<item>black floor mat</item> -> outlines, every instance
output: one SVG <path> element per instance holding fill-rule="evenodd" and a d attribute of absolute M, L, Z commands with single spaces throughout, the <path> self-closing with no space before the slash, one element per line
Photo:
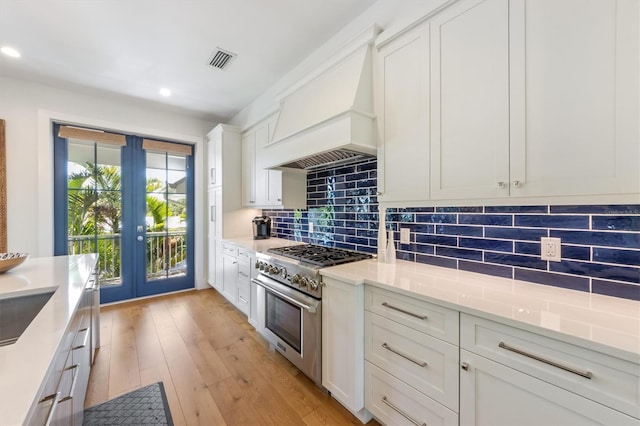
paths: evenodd
<path fill-rule="evenodd" d="M 162 381 L 158 382 L 89 408 L 84 411 L 84 417 L 83 426 L 136 425 L 162 425 L 173 426 L 173 423 Z"/>

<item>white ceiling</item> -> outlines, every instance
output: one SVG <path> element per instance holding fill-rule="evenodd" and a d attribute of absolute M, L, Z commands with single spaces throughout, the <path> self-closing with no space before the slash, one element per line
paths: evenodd
<path fill-rule="evenodd" d="M 15 47 L 23 56 L 16 60 L 0 54 L 0 75 L 11 76 L 94 93 L 108 92 L 172 106 L 211 121 L 226 121 L 247 105 L 344 26 L 373 4 L 374 0 L 123 0 L 0 0 L 0 45 Z M 238 55 L 224 71 L 208 66 L 209 57 L 217 46 Z M 172 90 L 172 97 L 164 98 L 157 93 L 162 86 Z"/>

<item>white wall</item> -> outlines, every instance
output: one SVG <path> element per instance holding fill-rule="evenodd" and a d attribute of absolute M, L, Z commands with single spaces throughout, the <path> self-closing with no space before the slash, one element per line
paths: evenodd
<path fill-rule="evenodd" d="M 199 289 L 206 284 L 203 263 L 204 239 L 198 230 L 204 226 L 204 208 L 205 192 L 203 175 L 205 152 L 203 137 L 216 124 L 171 112 L 166 109 L 144 106 L 138 101 L 89 95 L 11 78 L 0 77 L 0 117 L 6 121 L 8 250 L 30 252 L 34 257 L 53 255 L 53 165 L 52 120 L 60 121 L 135 134 L 195 144 L 196 188 L 195 208 L 196 212 L 196 284 Z"/>
<path fill-rule="evenodd" d="M 313 52 L 297 66 L 286 74 L 277 82 L 230 120 L 229 124 L 235 125 L 244 129 L 263 119 L 277 110 L 279 105 L 275 100 L 277 96 L 312 72 L 330 58 L 350 41 L 375 24 L 384 31 L 394 32 L 412 23 L 450 0 L 379 0 L 375 4 L 345 27 L 320 47 Z"/>

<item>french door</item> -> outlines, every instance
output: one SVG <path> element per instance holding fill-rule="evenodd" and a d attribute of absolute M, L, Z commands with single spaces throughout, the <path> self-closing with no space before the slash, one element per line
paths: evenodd
<path fill-rule="evenodd" d="M 54 189 L 55 255 L 98 253 L 101 285 L 101 304 L 185 289 L 194 287 L 193 200 L 194 186 L 192 146 L 146 139 L 136 136 L 114 134 L 54 124 Z"/>

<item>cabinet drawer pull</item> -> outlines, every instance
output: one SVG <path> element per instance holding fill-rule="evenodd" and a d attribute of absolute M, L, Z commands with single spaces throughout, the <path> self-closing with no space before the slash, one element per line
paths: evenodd
<path fill-rule="evenodd" d="M 427 424 L 425 423 L 420 423 L 407 414 L 402 410 L 398 408 L 388 400 L 386 396 L 382 396 L 382 402 L 398 413 L 409 421 L 416 426 L 427 426 Z"/>
<path fill-rule="evenodd" d="M 58 404 L 59 400 L 60 392 L 55 393 L 47 396 L 41 399 L 39 402 L 40 403 L 51 401 L 51 406 L 48 413 L 46 420 L 44 424 L 46 426 L 51 426 Z"/>
<path fill-rule="evenodd" d="M 397 311 L 414 317 L 423 320 L 425 320 L 429 318 L 425 315 L 416 314 L 398 307 L 396 307 L 387 303 L 388 302 L 383 302 L 382 305 L 383 306 Z"/>
<path fill-rule="evenodd" d="M 425 367 L 427 366 L 427 362 L 423 361 L 418 361 L 407 355 L 395 349 L 390 346 L 385 342 L 381 346 L 386 349 L 410 361 L 421 367 Z"/>
<path fill-rule="evenodd" d="M 87 346 L 89 332 L 88 328 L 84 328 L 80 330 L 79 330 L 77 334 L 76 335 L 76 339 L 79 334 L 84 332 L 85 334 L 82 344 L 73 346 L 71 350 L 76 350 L 84 348 Z M 75 343 L 75 338 L 74 341 Z"/>
<path fill-rule="evenodd" d="M 587 371 L 578 370 L 541 357 L 524 351 L 513 347 L 501 341 L 498 346 L 501 348 L 538 361 L 555 367 L 588 379 L 592 379 L 593 375 L 591 372 Z"/>
<path fill-rule="evenodd" d="M 69 400 L 72 400 L 75 393 L 75 389 L 77 381 L 79 374 L 77 370 L 80 368 L 79 364 L 76 364 L 72 366 L 65 369 L 65 371 L 69 370 L 73 370 L 73 379 L 69 395 L 59 400 L 59 402 L 65 402 Z"/>

